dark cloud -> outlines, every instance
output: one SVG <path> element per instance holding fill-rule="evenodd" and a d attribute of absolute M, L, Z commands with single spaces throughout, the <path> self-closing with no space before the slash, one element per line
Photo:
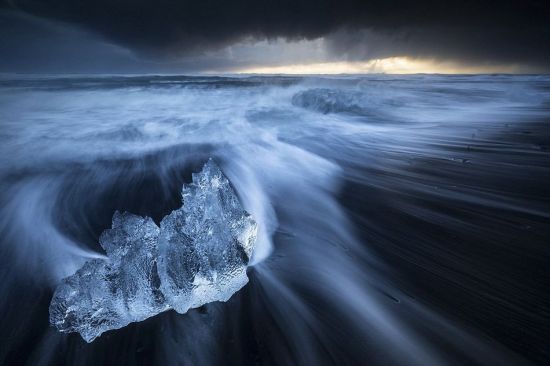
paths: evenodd
<path fill-rule="evenodd" d="M 360 60 L 398 56 L 429 58 L 451 61 L 458 61 L 464 64 L 473 65 L 479 64 L 496 65 L 516 64 L 526 66 L 523 70 L 542 71 L 550 71 L 550 27 L 541 27 L 536 32 L 528 27 L 522 29 L 496 28 L 490 28 L 479 26 L 457 26 L 451 27 L 440 25 L 426 26 L 404 27 L 397 30 L 389 30 L 377 31 L 371 29 L 361 30 L 342 29 L 327 36 L 325 42 L 328 49 L 333 55 L 339 55 L 342 59 L 355 61 Z"/>
<path fill-rule="evenodd" d="M 218 49 L 246 38 L 263 39 L 283 38 L 290 40 L 311 39 L 325 36 L 335 55 L 345 55 L 350 58 L 405 55 L 424 56 L 491 62 L 519 62 L 546 66 L 550 64 L 550 3 L 544 0 L 492 1 L 455 0 L 445 1 L 378 0 L 374 1 L 329 0 L 149 0 L 12 0 L 4 3 L 5 8 L 17 9 L 36 16 L 74 24 L 100 35 L 110 41 L 134 51 L 144 58 L 155 60 L 199 54 L 207 50 Z"/>
<path fill-rule="evenodd" d="M 117 65 L 132 66 L 131 71 L 139 71 L 138 63 L 131 53 L 124 49 L 100 39 L 95 35 L 84 30 L 12 11 L 0 11 L 0 72 L 33 72 L 37 71 L 55 73 L 60 72 L 101 71 L 112 69 L 117 72 Z"/>
<path fill-rule="evenodd" d="M 210 54 L 199 56 L 189 56 L 175 60 L 163 60 L 145 59 L 137 56 L 131 50 L 115 44 L 110 40 L 95 33 L 77 26 L 62 22 L 41 18 L 20 12 L 0 10 L 0 72 L 35 73 L 162 73 L 200 72 L 209 69 L 223 69 L 227 67 L 238 67 L 241 62 L 244 67 L 255 62 L 249 58 L 241 60 L 232 60 L 222 53 Z"/>

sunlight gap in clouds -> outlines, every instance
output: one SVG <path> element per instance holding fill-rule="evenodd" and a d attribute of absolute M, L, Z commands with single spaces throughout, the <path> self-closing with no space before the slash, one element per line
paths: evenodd
<path fill-rule="evenodd" d="M 251 74 L 355 74 L 376 73 L 399 74 L 433 73 L 450 74 L 504 73 L 511 73 L 518 72 L 518 67 L 515 65 L 481 65 L 477 66 L 463 65 L 457 63 L 440 61 L 429 59 L 422 59 L 406 57 L 388 57 L 390 58 L 375 59 L 367 61 L 344 61 L 322 62 L 269 66 L 256 66 L 235 70 L 236 73 Z"/>

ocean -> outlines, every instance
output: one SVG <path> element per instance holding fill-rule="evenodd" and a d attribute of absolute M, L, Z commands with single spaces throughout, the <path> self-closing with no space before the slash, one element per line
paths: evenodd
<path fill-rule="evenodd" d="M 550 248 L 550 75 L 491 75 L 231 76 L 1 75 L 0 80 L 0 286 L 0 364 L 63 365 L 293 365 L 504 365 L 547 364 L 549 360 L 550 299 L 548 295 Z M 248 275 L 251 281 L 228 301 L 209 304 L 182 315 L 171 311 L 105 334 L 88 345 L 78 334 L 61 334 L 48 323 L 48 308 L 55 286 L 90 259 L 106 257 L 97 240 L 117 209 L 151 217 L 157 222 L 181 205 L 181 189 L 210 157 L 219 165 L 260 228 Z"/>

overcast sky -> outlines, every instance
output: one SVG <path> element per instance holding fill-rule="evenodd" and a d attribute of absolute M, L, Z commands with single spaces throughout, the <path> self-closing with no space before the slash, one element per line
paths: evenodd
<path fill-rule="evenodd" d="M 369 61 L 396 57 L 431 61 L 423 65 L 452 65 L 456 69 L 489 71 L 550 72 L 550 2 L 545 0 L 535 1 L 443 1 L 379 0 L 375 1 L 321 0 L 199 0 L 195 1 L 179 0 L 0 0 L 0 72 L 91 73 L 175 73 L 230 72 L 276 68 L 283 70 L 289 65 L 372 65 Z"/>

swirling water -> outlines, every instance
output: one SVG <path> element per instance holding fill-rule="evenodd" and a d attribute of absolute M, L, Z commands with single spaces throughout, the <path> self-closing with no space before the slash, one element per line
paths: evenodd
<path fill-rule="evenodd" d="M 75 76 L 24 77 L 5 75 L 0 80 L 0 292 L 1 345 L 0 364 L 158 364 L 169 365 L 250 364 L 283 365 L 360 364 L 385 365 L 544 364 L 550 357 L 547 341 L 550 303 L 547 294 L 550 227 L 550 77 L 493 75 L 463 76 L 424 75 L 404 76 L 291 77 Z M 179 205 L 181 185 L 211 157 L 223 168 L 245 207 L 259 223 L 258 242 L 249 271 L 250 283 L 226 303 L 212 303 L 181 316 L 171 311 L 108 333 L 87 345 L 76 335 L 61 335 L 48 325 L 48 305 L 56 284 L 91 258 L 104 258 L 97 239 L 117 209 L 151 217 L 157 222 Z"/>

